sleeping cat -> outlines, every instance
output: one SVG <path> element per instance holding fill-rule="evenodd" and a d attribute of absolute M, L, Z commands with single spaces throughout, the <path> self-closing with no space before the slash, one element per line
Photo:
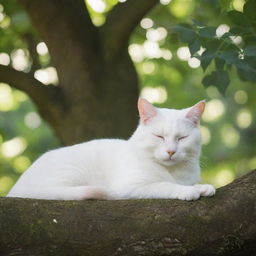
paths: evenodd
<path fill-rule="evenodd" d="M 201 145 L 201 137 L 198 127 L 206 102 L 202 101 L 190 108 L 179 110 L 153 107 L 147 100 L 140 98 L 138 102 L 138 108 L 140 116 L 140 122 L 135 132 L 128 140 L 114 139 L 104 139 L 94 140 L 72 146 L 60 148 L 46 153 L 39 158 L 19 179 L 7 196 L 14 197 L 61 200 L 106 199 L 156 198 L 195 200 L 202 196 L 211 196 L 215 194 L 215 188 L 208 184 L 198 184 L 200 180 L 200 172 L 199 161 Z"/>

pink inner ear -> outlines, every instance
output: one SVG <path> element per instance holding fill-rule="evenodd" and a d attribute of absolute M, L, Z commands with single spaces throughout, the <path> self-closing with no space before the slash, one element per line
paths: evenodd
<path fill-rule="evenodd" d="M 190 119 L 193 123 L 197 125 L 198 124 L 203 113 L 205 108 L 205 101 L 200 101 L 200 102 L 193 106 L 186 115 L 186 118 Z"/>
<path fill-rule="evenodd" d="M 149 120 L 155 116 L 156 116 L 157 112 L 154 106 L 145 99 L 141 98 L 138 101 L 138 107 L 140 118 L 143 124 L 146 124 Z"/>

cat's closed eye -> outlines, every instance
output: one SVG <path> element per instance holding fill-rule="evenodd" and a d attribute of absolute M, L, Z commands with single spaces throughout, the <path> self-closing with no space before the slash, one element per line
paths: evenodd
<path fill-rule="evenodd" d="M 184 139 L 188 137 L 188 134 L 187 136 L 183 136 L 178 138 L 177 140 L 179 141 Z"/>
<path fill-rule="evenodd" d="M 153 135 L 163 140 L 164 142 L 165 138 L 163 136 L 159 135 L 153 133 Z"/>

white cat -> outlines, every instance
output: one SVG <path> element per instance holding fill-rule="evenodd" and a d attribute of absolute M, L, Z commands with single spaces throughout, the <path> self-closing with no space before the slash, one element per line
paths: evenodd
<path fill-rule="evenodd" d="M 94 140 L 72 146 L 60 148 L 46 153 L 39 158 L 19 179 L 7 196 L 14 197 L 45 199 L 75 200 L 90 199 L 119 199 L 142 198 L 159 198 L 189 200 L 195 200 L 202 196 L 211 196 L 215 194 L 215 189 L 212 185 L 204 184 L 198 184 L 200 177 L 199 159 L 201 146 L 201 137 L 198 127 L 199 122 L 205 106 L 205 102 L 201 101 L 191 108 L 179 110 L 172 109 L 156 108 L 146 100 L 141 98 L 138 102 L 138 106 L 140 117 L 140 124 L 129 140 L 107 139 Z"/>

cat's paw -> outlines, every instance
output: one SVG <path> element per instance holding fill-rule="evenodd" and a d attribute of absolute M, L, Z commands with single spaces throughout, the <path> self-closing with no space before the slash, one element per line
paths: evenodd
<path fill-rule="evenodd" d="M 199 199 L 200 195 L 200 191 L 197 187 L 193 186 L 184 186 L 182 190 L 181 190 L 177 196 L 177 199 L 189 201 L 195 200 Z"/>
<path fill-rule="evenodd" d="M 216 190 L 213 185 L 207 184 L 197 184 L 193 186 L 197 188 L 200 190 L 200 195 L 203 196 L 208 197 L 213 196 L 216 192 Z"/>

